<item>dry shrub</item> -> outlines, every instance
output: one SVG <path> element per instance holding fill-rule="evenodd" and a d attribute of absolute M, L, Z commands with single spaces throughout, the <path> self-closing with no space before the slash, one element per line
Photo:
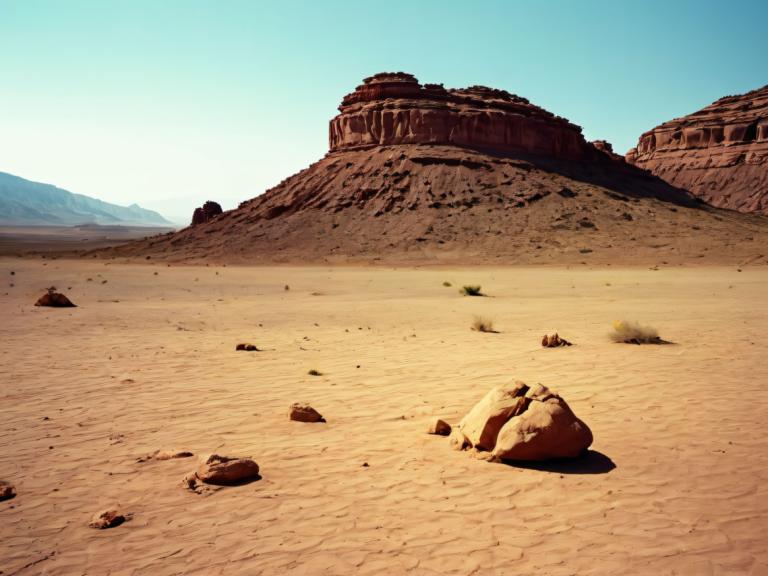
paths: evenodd
<path fill-rule="evenodd" d="M 475 316 L 475 317 L 471 326 L 471 329 L 475 331 L 487 333 L 498 333 L 493 327 L 493 321 L 488 318 L 479 316 Z"/>
<path fill-rule="evenodd" d="M 466 296 L 485 296 L 481 291 L 481 285 L 465 285 L 460 289 L 460 293 Z"/>
<path fill-rule="evenodd" d="M 663 344 L 668 342 L 661 339 L 656 329 L 649 326 L 645 326 L 633 321 L 622 320 L 613 322 L 613 330 L 610 335 L 611 339 L 615 342 L 622 343 L 645 344 Z"/>

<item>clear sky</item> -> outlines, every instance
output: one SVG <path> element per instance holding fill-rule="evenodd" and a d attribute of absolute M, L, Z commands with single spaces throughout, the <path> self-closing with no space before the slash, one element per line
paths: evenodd
<path fill-rule="evenodd" d="M 741 1 L 671 0 L 519 0 L 493 1 L 409 0 L 307 1 L 227 0 L 0 0 L 0 170 L 120 204 L 139 203 L 180 221 L 188 218 L 193 207 L 207 199 L 219 200 L 226 208 L 257 195 L 319 158 L 327 151 L 327 125 L 342 97 L 368 76 L 379 71 L 410 71 L 423 82 L 439 82 L 450 88 L 479 84 L 506 89 L 582 126 L 587 139 L 608 139 L 620 153 L 629 149 L 643 132 L 668 119 L 694 111 L 724 95 L 744 92 L 768 83 L 768 0 Z"/>

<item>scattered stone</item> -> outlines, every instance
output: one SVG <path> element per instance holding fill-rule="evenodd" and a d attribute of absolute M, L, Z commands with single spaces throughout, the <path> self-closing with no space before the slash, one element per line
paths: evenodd
<path fill-rule="evenodd" d="M 553 335 L 549 336 L 545 334 L 541 341 L 542 346 L 550 348 L 564 346 L 571 346 L 573 343 L 562 338 L 556 333 Z"/>
<path fill-rule="evenodd" d="M 185 477 L 185 481 L 190 489 L 194 490 L 198 482 L 209 484 L 225 486 L 240 484 L 260 479 L 258 463 L 249 458 L 235 458 L 212 454 L 202 461 L 196 472 Z"/>
<path fill-rule="evenodd" d="M 446 436 L 450 435 L 452 429 L 450 425 L 442 419 L 436 418 L 430 424 L 428 428 L 428 433 L 436 435 Z"/>
<path fill-rule="evenodd" d="M 118 526 L 127 520 L 126 516 L 116 509 L 115 508 L 111 508 L 100 511 L 94 514 L 88 526 L 95 529 L 103 529 L 112 528 Z"/>
<path fill-rule="evenodd" d="M 470 446 L 480 451 L 491 452 L 490 461 L 532 461 L 580 456 L 591 444 L 594 437 L 585 423 L 576 417 L 567 404 L 560 396 L 541 385 L 531 387 L 517 380 L 512 386 L 496 386 L 465 416 L 450 436 L 451 447 L 460 450 Z"/>
<path fill-rule="evenodd" d="M 255 345 L 248 343 L 240 343 L 236 345 L 236 351 L 259 351 L 259 350 L 256 345 Z"/>
<path fill-rule="evenodd" d="M 289 418 L 294 421 L 315 423 L 316 422 L 325 422 L 325 420 L 320 413 L 310 406 L 305 404 L 295 403 L 291 405 L 289 412 Z"/>
<path fill-rule="evenodd" d="M 0 480 L 0 501 L 8 500 L 14 498 L 16 495 L 16 490 L 14 485 L 7 481 Z"/>
<path fill-rule="evenodd" d="M 52 286 L 48 288 L 46 294 L 40 297 L 35 304 L 35 306 L 58 307 L 77 307 L 66 296 L 60 293 L 56 292 L 56 288 Z"/>

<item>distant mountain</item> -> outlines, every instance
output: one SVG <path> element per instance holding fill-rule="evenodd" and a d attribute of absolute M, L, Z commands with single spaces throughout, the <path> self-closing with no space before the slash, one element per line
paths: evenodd
<path fill-rule="evenodd" d="M 0 172 L 0 225 L 45 225 L 66 226 L 88 224 L 146 226 L 168 226 L 172 224 L 157 212 L 142 208 L 136 204 L 125 207 L 109 203 L 83 195 L 73 193 L 55 186 L 31 181 L 9 174 Z"/>

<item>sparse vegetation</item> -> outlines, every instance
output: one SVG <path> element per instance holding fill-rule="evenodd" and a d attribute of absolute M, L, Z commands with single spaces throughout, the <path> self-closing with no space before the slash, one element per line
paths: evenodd
<path fill-rule="evenodd" d="M 487 333 L 497 333 L 493 326 L 493 321 L 488 318 L 479 316 L 475 316 L 475 317 L 471 326 L 471 329 L 475 331 Z"/>
<path fill-rule="evenodd" d="M 636 322 L 630 321 L 622 320 L 613 322 L 613 330 L 610 335 L 611 339 L 615 342 L 621 343 L 642 344 L 666 344 L 668 342 L 660 338 L 657 330 L 649 326 L 644 326 Z"/>
<path fill-rule="evenodd" d="M 465 285 L 460 289 L 460 293 L 466 296 L 485 296 L 481 291 L 481 285 Z"/>
<path fill-rule="evenodd" d="M 451 282 L 447 281 L 445 281 L 441 284 L 445 287 L 450 287 L 452 286 Z"/>
<path fill-rule="evenodd" d="M 321 376 L 322 374 L 321 372 L 315 369 L 311 369 L 308 371 L 308 375 L 315 376 Z"/>

